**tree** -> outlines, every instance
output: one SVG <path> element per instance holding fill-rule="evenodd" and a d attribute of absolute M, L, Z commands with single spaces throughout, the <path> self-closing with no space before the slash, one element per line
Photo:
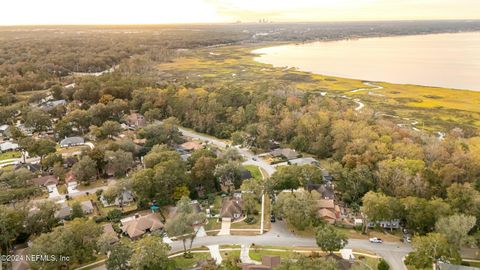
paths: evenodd
<path fill-rule="evenodd" d="M 38 132 L 42 131 L 46 131 L 51 125 L 50 115 L 39 109 L 33 109 L 28 111 L 24 114 L 25 126 L 28 127 L 33 128 L 34 130 Z"/>
<path fill-rule="evenodd" d="M 241 191 L 245 193 L 252 194 L 256 200 L 260 201 L 263 193 L 264 187 L 260 180 L 256 179 L 248 179 L 244 180 L 241 186 Z"/>
<path fill-rule="evenodd" d="M 102 174 L 107 163 L 105 159 L 105 152 L 102 148 L 98 147 L 94 147 L 96 148 L 90 150 L 87 154 L 95 163 L 97 165 L 95 166 L 97 173 L 97 179 L 101 172 Z"/>
<path fill-rule="evenodd" d="M 377 174 L 379 182 L 378 183 L 381 190 L 386 194 L 392 196 L 399 196 L 403 197 L 408 196 L 421 196 L 425 195 L 427 186 L 421 175 L 425 168 L 425 163 L 421 160 L 407 160 L 398 158 L 394 160 L 387 160 L 381 161 L 378 165 L 378 169 Z"/>
<path fill-rule="evenodd" d="M 458 211 L 467 215 L 473 215 L 477 217 L 477 222 L 480 217 L 480 193 L 476 190 L 468 183 L 463 184 L 453 183 L 447 190 L 447 202 L 451 205 L 453 209 Z"/>
<path fill-rule="evenodd" d="M 80 203 L 77 201 L 72 204 L 71 217 L 72 219 L 79 218 L 83 217 L 84 215 L 83 210 Z"/>
<path fill-rule="evenodd" d="M 144 163 L 146 168 L 152 168 L 156 165 L 162 162 L 167 162 L 165 161 L 173 160 L 180 161 L 181 159 L 180 155 L 175 151 L 170 150 L 166 145 L 155 145 L 150 151 L 147 155 L 144 156 Z"/>
<path fill-rule="evenodd" d="M 72 170 L 73 174 L 75 175 L 77 180 L 82 181 L 89 181 L 93 179 L 97 174 L 96 162 L 93 160 L 88 156 L 83 156 L 79 161 L 73 165 Z"/>
<path fill-rule="evenodd" d="M 30 156 L 36 156 L 40 157 L 40 163 L 42 163 L 44 157 L 49 154 L 52 153 L 56 152 L 56 143 L 50 140 L 46 139 L 41 139 L 25 138 L 21 140 L 20 141 L 20 146 L 29 153 Z"/>
<path fill-rule="evenodd" d="M 215 169 L 214 175 L 216 176 L 220 183 L 223 189 L 227 191 L 231 191 L 241 186 L 241 167 L 240 163 L 234 161 L 230 161 L 224 164 L 219 164 Z"/>
<path fill-rule="evenodd" d="M 108 221 L 109 220 L 113 222 L 117 222 L 120 221 L 121 218 L 123 213 L 122 212 L 120 209 L 111 209 L 107 214 Z"/>
<path fill-rule="evenodd" d="M 316 204 L 314 196 L 315 192 L 310 193 L 308 192 L 300 192 L 296 194 L 292 193 L 286 193 L 284 192 L 279 195 L 275 206 L 275 210 L 277 214 L 285 218 L 287 222 L 299 230 L 304 230 L 314 222 L 316 218 Z M 318 196 L 318 192 L 316 195 Z"/>
<path fill-rule="evenodd" d="M 162 237 L 151 235 L 145 237 L 138 241 L 137 245 L 138 245 L 132 255 L 131 264 L 133 270 L 171 270 L 175 269 L 175 262 L 168 259 L 168 254 L 170 250 L 170 247 L 163 243 Z"/>
<path fill-rule="evenodd" d="M 28 215 L 26 216 L 25 221 L 25 231 L 30 234 L 38 235 L 42 233 L 50 232 L 54 227 L 57 224 L 58 220 L 55 216 L 55 213 L 57 209 L 56 205 L 50 201 L 46 201 L 39 204 L 37 210 L 33 211 Z"/>
<path fill-rule="evenodd" d="M 94 126 L 90 126 L 91 134 L 97 138 L 102 139 L 107 138 L 111 138 L 118 135 L 122 130 L 121 124 L 115 121 L 108 120 L 103 123 L 101 127 Z"/>
<path fill-rule="evenodd" d="M 105 154 L 105 159 L 107 163 L 106 165 L 107 171 L 113 173 L 116 177 L 120 177 L 125 176 L 127 172 L 131 169 L 133 162 L 133 158 L 132 153 L 124 151 L 120 149 L 116 151 L 107 151 Z"/>
<path fill-rule="evenodd" d="M 222 159 L 229 161 L 239 161 L 239 162 L 243 160 L 243 157 L 236 148 L 232 147 L 228 148 L 222 153 Z"/>
<path fill-rule="evenodd" d="M 292 192 L 300 186 L 301 182 L 301 167 L 293 165 L 295 166 L 284 166 L 280 167 L 275 171 L 271 177 L 271 181 L 273 182 L 273 186 L 274 190 L 291 190 Z"/>
<path fill-rule="evenodd" d="M 0 184 L 5 185 L 12 188 L 19 188 L 24 187 L 29 185 L 29 181 L 33 176 L 31 172 L 27 169 L 23 168 L 20 169 L 15 171 L 7 171 L 0 175 Z"/>
<path fill-rule="evenodd" d="M 170 236 L 176 236 L 183 241 L 184 251 L 184 256 L 188 255 L 190 249 L 192 248 L 193 242 L 196 237 L 198 232 L 198 228 L 205 222 L 205 217 L 204 213 L 197 213 L 193 207 L 191 200 L 187 197 L 182 197 L 177 203 L 176 208 L 177 206 L 176 216 L 172 219 L 168 220 L 165 226 L 166 230 Z M 187 239 L 190 239 L 190 245 L 187 251 L 186 243 Z"/>
<path fill-rule="evenodd" d="M 425 236 L 417 236 L 413 238 L 412 246 L 414 247 L 415 251 L 410 253 L 407 257 L 405 263 L 408 265 L 412 265 L 418 268 L 425 268 L 431 266 L 433 262 L 436 264 L 439 259 L 447 260 L 453 263 L 459 263 L 461 260 L 457 250 L 453 245 L 449 244 L 447 239 L 444 235 L 437 233 L 430 233 Z"/>
<path fill-rule="evenodd" d="M 42 234 L 33 241 L 30 250 L 29 249 L 30 254 L 43 254 L 54 255 L 57 259 L 61 256 L 70 257 L 68 262 L 59 260 L 53 261 L 48 261 L 40 260 L 30 262 L 32 268 L 51 269 L 56 269 L 62 266 L 66 267 L 69 264 L 80 263 L 80 264 L 90 260 L 94 257 L 94 252 L 97 248 L 97 239 L 102 233 L 102 228 L 92 220 L 76 219 L 69 223 L 69 226 L 56 227 L 52 232 Z"/>
<path fill-rule="evenodd" d="M 188 157 L 187 161 L 187 165 L 191 168 L 194 166 L 198 159 L 202 158 L 203 157 L 209 157 L 215 159 L 217 158 L 217 156 L 212 150 L 204 148 L 198 150 L 196 150 L 192 153 L 190 157 Z"/>
<path fill-rule="evenodd" d="M 405 210 L 405 218 L 407 227 L 410 229 L 423 234 L 430 232 L 435 229 L 435 224 L 440 217 L 450 215 L 451 211 L 450 206 L 441 199 L 427 200 L 422 198 L 412 197 L 408 197 L 401 200 Z"/>
<path fill-rule="evenodd" d="M 316 240 L 317 244 L 321 249 L 322 251 L 327 252 L 331 254 L 335 251 L 339 250 L 346 246 L 348 242 L 348 239 L 346 235 L 338 230 L 333 226 L 329 224 L 324 225 L 317 228 L 316 236 Z"/>
<path fill-rule="evenodd" d="M 340 177 L 336 178 L 336 188 L 341 192 L 342 196 L 342 200 L 348 203 L 355 203 L 359 204 L 361 202 L 361 198 L 370 190 L 374 190 L 375 184 L 375 179 L 373 173 L 370 168 L 366 165 L 360 165 L 353 168 L 343 167 L 335 173 Z"/>
<path fill-rule="evenodd" d="M 0 250 L 6 251 L 5 253 L 3 252 L 0 254 L 8 254 L 9 249 L 10 251 L 12 241 L 22 232 L 23 228 L 22 226 L 24 218 L 26 215 L 25 211 L 17 209 L 12 208 L 4 205 L 0 205 Z"/>
<path fill-rule="evenodd" d="M 48 154 L 43 160 L 41 164 L 44 169 L 48 169 L 51 168 L 57 163 L 63 164 L 63 159 L 61 154 L 51 153 L 52 154 Z"/>
<path fill-rule="evenodd" d="M 172 145 L 176 143 L 181 143 L 181 133 L 178 129 L 177 124 L 175 120 L 169 118 L 162 123 L 164 124 L 151 124 L 142 129 L 139 133 L 139 135 L 147 140 L 145 146 L 150 147 L 159 144 L 165 144 Z"/>
<path fill-rule="evenodd" d="M 217 165 L 217 161 L 216 158 L 202 156 L 198 159 L 196 161 L 194 165 L 191 170 L 192 183 L 194 187 L 202 187 L 209 193 L 216 191 L 215 174 L 215 169 Z"/>
<path fill-rule="evenodd" d="M 380 259 L 380 261 L 377 267 L 377 270 L 389 270 L 390 268 L 389 264 L 383 259 Z"/>
<path fill-rule="evenodd" d="M 459 248 L 470 241 L 468 234 L 476 224 L 476 218 L 473 216 L 469 216 L 462 214 L 455 214 L 447 217 L 440 217 L 437 221 L 435 225 L 436 231 L 446 236 L 448 242 L 454 245 Z"/>
<path fill-rule="evenodd" d="M 110 253 L 106 261 L 106 268 L 109 270 L 128 270 L 132 269 L 132 268 L 129 263 L 133 252 L 132 252 L 131 248 L 124 244 L 120 242 L 115 244 L 110 248 Z"/>
<path fill-rule="evenodd" d="M 403 214 L 403 206 L 399 200 L 393 197 L 387 196 L 381 193 L 376 193 L 371 191 L 364 195 L 363 200 L 363 212 L 366 216 L 368 221 L 363 223 L 373 222 L 375 223 L 382 221 L 390 221 L 401 218 Z M 363 224 L 366 226 L 369 224 Z"/>

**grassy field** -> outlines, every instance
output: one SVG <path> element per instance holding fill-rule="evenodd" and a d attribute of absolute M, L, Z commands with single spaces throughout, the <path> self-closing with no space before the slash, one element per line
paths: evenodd
<path fill-rule="evenodd" d="M 0 153 L 0 162 L 4 160 L 12 159 L 15 158 L 19 158 L 21 157 L 21 153 L 18 151 L 10 151 L 8 152 Z"/>
<path fill-rule="evenodd" d="M 195 266 L 198 261 L 205 260 L 210 258 L 210 254 L 208 253 L 192 253 L 193 257 L 194 258 L 185 258 L 185 257 L 181 255 L 174 258 L 173 259 L 175 262 L 177 267 L 181 269 L 187 269 L 192 267 Z"/>
<path fill-rule="evenodd" d="M 372 109 L 377 112 L 395 116 L 394 121 L 406 122 L 403 118 L 414 119 L 419 122 L 415 127 L 429 131 L 444 131 L 459 126 L 467 130 L 476 129 L 480 126 L 480 92 L 413 85 L 405 85 L 386 83 L 378 83 L 383 89 L 373 91 L 374 95 L 368 93 L 371 91 L 362 91 L 351 93 L 350 91 L 361 88 L 370 88 L 360 80 L 342 78 L 320 75 L 299 71 L 294 69 L 278 68 L 255 61 L 255 55 L 252 51 L 259 48 L 278 45 L 274 43 L 266 44 L 241 45 L 191 50 L 184 52 L 172 62 L 158 65 L 159 69 L 166 78 L 174 76 L 178 79 L 192 82 L 201 87 L 216 87 L 229 86 L 253 92 L 269 89 L 296 89 L 311 92 L 326 92 L 331 96 L 346 95 L 361 99 L 366 105 L 366 109 Z M 197 91 L 204 91 L 200 87 Z M 352 102 L 352 109 L 356 106 Z"/>
<path fill-rule="evenodd" d="M 262 174 L 261 173 L 259 167 L 258 167 L 254 165 L 246 165 L 242 166 L 247 170 L 250 171 L 253 177 L 254 178 L 259 180 L 263 180 Z"/>

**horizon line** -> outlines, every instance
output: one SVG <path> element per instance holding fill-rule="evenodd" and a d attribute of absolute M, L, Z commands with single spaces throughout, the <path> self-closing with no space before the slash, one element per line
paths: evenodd
<path fill-rule="evenodd" d="M 189 25 L 197 25 L 201 26 L 216 25 L 237 25 L 246 24 L 244 25 L 253 24 L 263 25 L 274 24 L 301 24 L 324 23 L 344 23 L 387 22 L 439 22 L 446 21 L 444 22 L 452 21 L 464 22 L 475 21 L 480 21 L 480 19 L 402 19 L 382 20 L 384 19 L 377 20 L 374 19 L 370 20 L 330 20 L 308 21 L 270 21 L 262 23 L 255 21 L 248 21 L 244 22 L 240 20 L 235 22 L 188 22 L 166 23 L 138 23 L 128 24 L 106 23 L 94 24 L 96 23 L 88 24 L 0 24 L 0 27 L 35 27 L 62 26 L 66 27 L 85 26 L 106 26 L 110 27 L 115 26 L 166 26 Z"/>

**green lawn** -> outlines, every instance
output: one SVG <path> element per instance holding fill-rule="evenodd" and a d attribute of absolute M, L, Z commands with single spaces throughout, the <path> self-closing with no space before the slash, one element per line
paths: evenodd
<path fill-rule="evenodd" d="M 195 265 L 198 261 L 205 260 L 210 258 L 210 253 L 206 252 L 207 253 L 192 253 L 193 257 L 194 258 L 186 258 L 182 255 L 181 255 L 171 259 L 175 261 L 177 267 L 181 268 L 182 269 L 186 269 L 190 268 Z"/>
<path fill-rule="evenodd" d="M 0 164 L 1 162 L 1 161 L 16 158 L 20 158 L 21 156 L 21 152 L 17 151 L 10 151 L 8 152 L 0 153 Z"/>
<path fill-rule="evenodd" d="M 261 261 L 263 256 L 280 256 L 282 259 L 291 257 L 295 252 L 289 251 L 277 251 L 259 250 L 261 249 L 255 250 L 255 248 L 253 247 L 251 247 L 249 255 L 251 259 L 257 261 Z"/>
<path fill-rule="evenodd" d="M 221 227 L 221 223 L 220 221 L 219 223 L 217 218 L 211 218 L 208 220 L 208 224 L 206 224 L 205 223 L 204 228 L 206 231 L 213 230 L 219 230 Z"/>
<path fill-rule="evenodd" d="M 250 171 L 253 177 L 254 178 L 259 180 L 263 180 L 263 177 L 259 168 L 260 167 L 258 167 L 254 165 L 246 165 L 242 166 L 247 170 Z"/>
<path fill-rule="evenodd" d="M 366 257 L 365 258 L 359 259 L 357 258 L 351 269 L 354 270 L 376 270 L 379 262 L 379 259 L 378 259 Z"/>

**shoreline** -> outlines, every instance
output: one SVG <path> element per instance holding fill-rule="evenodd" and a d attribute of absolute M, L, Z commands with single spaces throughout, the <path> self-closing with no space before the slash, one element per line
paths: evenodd
<path fill-rule="evenodd" d="M 345 75 L 329 73 L 329 72 L 316 71 L 310 67 L 303 67 L 292 65 L 283 65 L 275 64 L 274 61 L 266 61 L 262 58 L 265 56 L 274 57 L 279 52 L 265 52 L 265 50 L 287 47 L 297 48 L 301 46 L 318 46 L 318 44 L 338 42 L 342 42 L 366 40 L 374 40 L 388 38 L 405 38 L 412 37 L 435 36 L 465 34 L 478 34 L 480 37 L 480 31 L 461 31 L 459 32 L 449 32 L 435 33 L 396 35 L 391 35 L 371 37 L 346 38 L 342 39 L 326 40 L 313 40 L 301 43 L 289 42 L 280 42 L 276 44 L 274 42 L 270 44 L 263 44 L 263 46 L 255 48 L 250 52 L 254 55 L 253 60 L 258 63 L 269 65 L 275 68 L 292 69 L 296 71 L 329 77 L 349 79 L 364 82 L 372 82 L 384 84 L 408 86 L 431 88 L 436 88 L 440 90 L 445 90 L 464 91 L 480 93 L 480 89 L 472 89 L 456 87 L 452 87 L 444 85 L 437 85 L 403 82 L 397 82 L 386 79 L 361 77 Z M 288 59 L 283 62 L 288 62 Z"/>

